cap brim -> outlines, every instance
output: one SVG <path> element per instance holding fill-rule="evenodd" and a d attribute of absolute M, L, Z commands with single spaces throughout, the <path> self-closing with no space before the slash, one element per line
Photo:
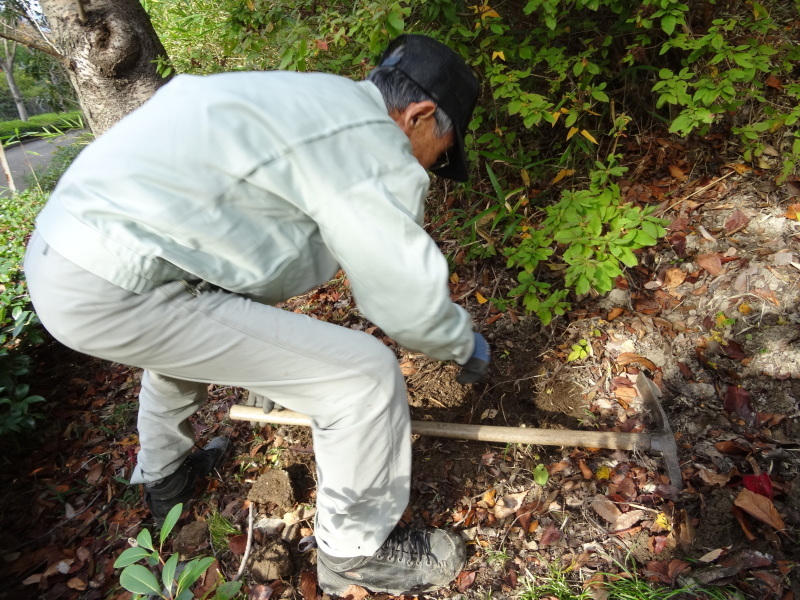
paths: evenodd
<path fill-rule="evenodd" d="M 460 130 L 456 127 L 454 131 L 456 139 L 452 147 L 447 151 L 449 160 L 448 164 L 444 166 L 431 171 L 438 176 L 461 182 L 467 181 L 468 177 L 467 160 L 463 136 Z"/>

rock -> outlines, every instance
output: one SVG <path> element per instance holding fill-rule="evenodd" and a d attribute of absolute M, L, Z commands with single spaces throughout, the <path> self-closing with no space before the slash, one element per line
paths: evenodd
<path fill-rule="evenodd" d="M 254 483 L 247 497 L 252 502 L 264 505 L 271 504 L 275 504 L 278 511 L 285 512 L 291 509 L 295 503 L 293 491 L 289 477 L 285 471 L 277 469 L 273 469 L 260 476 Z"/>
<path fill-rule="evenodd" d="M 176 534 L 175 541 L 175 549 L 179 553 L 181 561 L 191 557 L 200 550 L 209 547 L 209 534 L 207 522 L 196 522 L 189 523 L 185 526 Z"/>
<path fill-rule="evenodd" d="M 269 545 L 261 548 L 254 552 L 249 561 L 249 571 L 254 580 L 260 583 L 267 583 L 279 579 L 287 577 L 291 574 L 292 568 L 289 551 L 284 544 L 274 539 Z"/>

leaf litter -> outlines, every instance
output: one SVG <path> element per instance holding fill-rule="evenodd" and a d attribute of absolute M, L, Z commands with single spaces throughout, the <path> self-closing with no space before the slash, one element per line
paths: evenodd
<path fill-rule="evenodd" d="M 548 577 L 552 568 L 562 569 L 574 582 L 597 582 L 625 565 L 656 585 L 736 586 L 745 597 L 800 597 L 798 529 L 800 525 L 800 347 L 797 279 L 800 225 L 786 188 L 760 189 L 754 173 L 736 168 L 692 180 L 671 156 L 687 152 L 663 140 L 658 154 L 639 147 L 647 179 L 621 183 L 631 202 L 660 204 L 671 224 L 666 240 L 640 253 L 640 266 L 629 270 L 607 297 L 581 299 L 565 320 L 546 329 L 512 309 L 502 311 L 485 301 L 514 286 L 514 277 L 499 264 L 458 261 L 450 282 L 452 297 L 466 306 L 492 345 L 495 359 L 487 381 L 467 389 L 455 382 L 456 368 L 398 348 L 378 328 L 360 318 L 343 276 L 284 306 L 376 336 L 396 351 L 406 376 L 413 419 L 506 426 L 644 432 L 653 428 L 632 384 L 641 370 L 657 384 L 676 439 L 685 489 L 670 484 L 659 455 L 586 448 L 550 448 L 420 437 L 414 439 L 412 495 L 405 521 L 457 530 L 468 543 L 469 562 L 450 589 L 440 593 L 470 599 L 517 597 L 531 576 Z M 138 448 L 134 419 L 140 374 L 123 366 L 86 359 L 55 345 L 39 350 L 40 393 L 51 399 L 49 421 L 36 435 L 3 452 L 2 596 L 17 598 L 125 598 L 112 562 L 149 523 L 138 489 L 126 485 Z M 316 481 L 311 437 L 305 428 L 258 426 L 226 421 L 229 406 L 244 399 L 240 389 L 211 387 L 207 406 L 191 420 L 200 441 L 225 433 L 234 440 L 235 453 L 181 517 L 183 528 L 221 516 L 233 529 L 214 541 L 206 526 L 167 541 L 167 548 L 190 555 L 214 552 L 220 574 L 232 578 L 242 560 L 249 502 L 256 506 L 255 555 L 273 563 L 244 571 L 248 598 L 318 598 L 314 551 L 299 553 L 297 541 L 312 533 Z M 293 488 L 282 499 L 252 493 L 260 477 L 277 471 Z M 568 361 L 572 346 L 584 339 L 589 347 L 583 359 Z M 357 600 L 366 594 L 355 586 L 349 594 Z"/>

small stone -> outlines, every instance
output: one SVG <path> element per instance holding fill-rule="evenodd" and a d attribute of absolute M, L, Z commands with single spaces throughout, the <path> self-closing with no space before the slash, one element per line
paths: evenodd
<path fill-rule="evenodd" d="M 209 535 L 208 526 L 206 522 L 195 521 L 188 524 L 180 529 L 175 538 L 175 548 L 182 560 L 192 557 L 199 551 L 209 546 Z"/>
<path fill-rule="evenodd" d="M 260 583 L 266 583 L 289 576 L 292 572 L 292 568 L 289 551 L 280 541 L 273 541 L 270 545 L 261 548 L 254 552 L 249 562 L 249 571 L 254 580 Z"/>
<path fill-rule="evenodd" d="M 273 469 L 259 476 L 248 493 L 247 499 L 260 505 L 275 504 L 278 510 L 284 512 L 292 508 L 295 502 L 294 495 L 290 480 L 288 475 L 285 471 L 278 469 Z"/>

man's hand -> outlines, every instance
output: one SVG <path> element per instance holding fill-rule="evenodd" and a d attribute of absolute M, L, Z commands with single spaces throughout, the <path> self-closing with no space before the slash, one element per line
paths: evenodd
<path fill-rule="evenodd" d="M 475 341 L 473 353 L 469 359 L 462 367 L 461 372 L 456 376 L 456 381 L 461 384 L 468 384 L 477 383 L 481 380 L 488 370 L 490 362 L 490 349 L 488 343 L 480 333 L 474 332 L 474 339 Z"/>
<path fill-rule="evenodd" d="M 276 405 L 274 401 L 265 396 L 248 391 L 248 396 L 245 405 L 248 406 L 260 406 L 265 414 L 271 413 L 273 409 L 282 410 L 283 406 Z"/>

